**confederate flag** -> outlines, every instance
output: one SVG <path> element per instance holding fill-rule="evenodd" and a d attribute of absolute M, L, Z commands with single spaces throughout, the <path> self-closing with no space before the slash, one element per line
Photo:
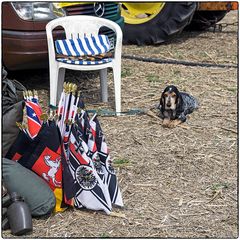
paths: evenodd
<path fill-rule="evenodd" d="M 36 137 L 41 127 L 42 123 L 41 119 L 40 121 L 40 117 L 42 113 L 42 112 L 41 108 L 38 103 L 29 101 L 27 101 L 25 102 L 26 106 L 26 111 L 27 115 L 28 127 L 29 133 L 31 137 L 32 138 Z"/>

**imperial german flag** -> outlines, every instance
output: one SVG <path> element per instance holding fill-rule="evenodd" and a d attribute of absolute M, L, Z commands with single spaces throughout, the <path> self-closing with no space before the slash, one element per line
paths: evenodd
<path fill-rule="evenodd" d="M 105 136 L 104 136 L 99 122 L 96 116 L 92 116 L 94 117 L 90 120 L 90 124 L 92 129 L 93 135 L 95 138 L 97 149 L 98 154 L 101 162 L 102 167 L 102 171 L 104 175 L 104 180 L 108 186 L 108 188 L 111 200 L 112 203 L 118 206 L 123 207 L 122 195 L 121 194 L 120 189 L 118 185 L 117 177 L 111 161 L 108 148 L 105 140 Z"/>
<path fill-rule="evenodd" d="M 112 207 L 110 198 L 109 193 L 107 187 L 97 173 L 97 172 L 91 159 L 88 155 L 89 151 L 88 147 L 86 143 L 83 139 L 83 132 L 81 127 L 75 122 L 72 127 L 70 138 L 70 142 L 69 167 L 71 171 L 74 178 L 75 187 L 76 191 L 74 198 L 74 204 L 76 208 L 85 208 L 93 210 L 102 210 L 109 214 L 110 214 Z"/>
<path fill-rule="evenodd" d="M 96 131 L 95 129 L 95 133 L 89 121 L 89 117 L 88 113 L 84 110 L 81 110 L 81 114 L 79 120 L 76 122 L 80 125 L 83 132 L 83 137 L 82 135 L 83 140 L 87 143 L 88 149 L 87 155 L 90 157 L 96 170 L 98 174 L 102 180 L 104 184 L 106 189 L 108 189 L 108 187 L 106 183 L 104 172 L 104 166 L 100 160 L 99 155 L 97 151 L 97 147 L 95 139 L 96 133 L 95 135 Z"/>

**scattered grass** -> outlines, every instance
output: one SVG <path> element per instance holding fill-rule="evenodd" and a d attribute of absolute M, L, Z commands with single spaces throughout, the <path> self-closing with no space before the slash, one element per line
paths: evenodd
<path fill-rule="evenodd" d="M 211 189 L 211 190 L 216 191 L 220 190 L 221 189 L 228 188 L 229 186 L 229 184 L 227 183 L 214 183 L 216 184 L 212 184 Z"/>
<path fill-rule="evenodd" d="M 101 234 L 100 238 L 110 238 L 110 237 L 109 233 L 105 233 L 105 232 Z"/>
<path fill-rule="evenodd" d="M 159 77 L 159 76 L 151 74 L 146 76 L 147 80 L 151 83 L 161 82 L 162 81 Z"/>
<path fill-rule="evenodd" d="M 181 71 L 179 70 L 173 70 L 173 74 L 176 75 L 180 76 L 181 75 Z"/>
<path fill-rule="evenodd" d="M 184 58 L 181 52 L 180 51 L 176 51 L 175 54 L 177 59 L 184 59 Z"/>
<path fill-rule="evenodd" d="M 130 68 L 124 68 L 121 72 L 121 77 L 124 78 L 128 76 L 131 76 L 132 74 L 132 72 Z"/>
<path fill-rule="evenodd" d="M 182 81 L 181 82 L 179 78 L 173 78 L 177 76 L 174 75 L 174 77 L 169 79 L 167 83 L 168 85 L 172 84 L 170 85 L 174 85 L 178 86 Z"/>
<path fill-rule="evenodd" d="M 234 88 L 228 87 L 227 90 L 230 91 L 234 93 L 236 93 L 237 89 L 238 88 Z"/>
<path fill-rule="evenodd" d="M 115 159 L 114 162 L 114 164 L 120 166 L 120 165 L 124 165 L 129 164 L 130 161 L 127 159 Z"/>

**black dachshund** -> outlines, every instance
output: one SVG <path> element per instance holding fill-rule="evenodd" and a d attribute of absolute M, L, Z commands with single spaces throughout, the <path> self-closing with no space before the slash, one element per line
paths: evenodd
<path fill-rule="evenodd" d="M 160 99 L 160 103 L 158 108 L 160 109 L 160 116 L 163 120 L 163 125 L 169 127 L 174 127 L 181 123 L 186 121 L 186 115 L 191 113 L 196 109 L 198 108 L 198 103 L 196 99 L 192 96 L 184 92 L 179 92 L 179 91 L 176 86 L 170 85 L 165 88 L 162 94 Z"/>

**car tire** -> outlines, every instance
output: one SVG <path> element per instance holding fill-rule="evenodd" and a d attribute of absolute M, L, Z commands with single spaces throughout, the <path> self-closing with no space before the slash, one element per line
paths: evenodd
<path fill-rule="evenodd" d="M 196 9 L 197 4 L 194 2 L 184 2 L 178 3 L 166 2 L 159 13 L 149 20 L 139 24 L 133 24 L 129 23 L 125 17 L 125 24 L 123 32 L 123 44 L 132 44 L 143 45 L 158 44 L 166 41 L 172 38 L 181 32 L 185 27 L 187 25 L 191 22 L 192 17 Z M 126 7 L 124 10 L 125 5 L 124 2 L 122 6 L 122 11 L 126 11 Z"/>

